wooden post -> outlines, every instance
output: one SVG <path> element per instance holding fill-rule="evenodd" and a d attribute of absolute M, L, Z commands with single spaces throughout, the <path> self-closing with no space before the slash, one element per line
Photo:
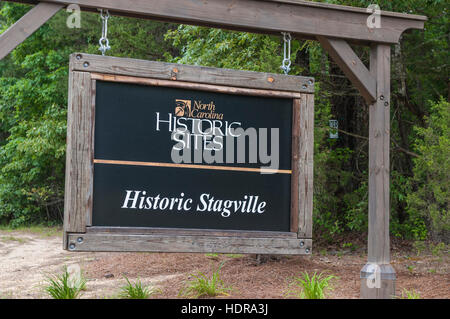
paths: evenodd
<path fill-rule="evenodd" d="M 369 106 L 369 224 L 368 247 L 368 261 L 361 271 L 361 284 L 360 297 L 366 299 L 386 299 L 395 297 L 395 271 L 390 264 L 389 219 L 390 207 L 390 81 L 390 57 L 391 49 L 389 45 L 376 44 L 371 47 L 371 73 L 376 79 L 377 86 L 376 93 L 377 100 Z"/>
<path fill-rule="evenodd" d="M 68 115 L 67 134 L 66 171 L 64 212 L 64 233 L 82 233 L 86 232 L 86 226 L 90 221 L 90 213 L 92 209 L 93 175 L 93 138 L 94 130 L 93 123 L 94 111 L 91 98 L 92 82 L 90 73 L 84 72 L 70 72 L 69 79 Z M 63 244 L 65 249 L 67 248 L 66 240 Z"/>

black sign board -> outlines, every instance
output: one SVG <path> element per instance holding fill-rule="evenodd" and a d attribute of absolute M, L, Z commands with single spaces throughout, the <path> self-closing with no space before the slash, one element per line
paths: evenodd
<path fill-rule="evenodd" d="M 190 89 L 149 86 L 134 84 L 98 81 L 96 89 L 94 187 L 92 222 L 95 226 L 162 227 L 234 230 L 290 231 L 291 146 L 292 122 L 292 99 L 236 95 L 214 92 L 197 91 Z M 209 164 L 202 158 L 192 167 L 186 168 L 182 165 L 160 166 L 173 163 L 171 155 L 176 142 L 172 138 L 175 124 L 185 132 L 186 125 L 190 133 L 183 136 L 189 139 L 190 145 L 184 145 L 183 151 L 192 153 L 205 147 L 223 150 L 222 162 Z M 257 168 L 267 166 L 257 155 L 255 163 L 249 163 L 249 143 L 266 143 L 270 146 L 272 127 L 279 131 L 278 160 L 280 173 L 263 174 L 258 170 L 242 172 L 241 168 Z M 232 122 L 234 127 L 253 128 L 258 132 L 260 128 L 268 129 L 266 135 L 250 141 L 250 135 L 245 142 L 246 163 L 237 163 L 237 137 L 233 153 L 235 161 L 226 162 L 227 147 L 225 139 L 234 137 L 225 136 L 227 128 Z M 182 116 L 176 116 L 177 104 L 181 99 L 191 105 L 191 115 L 187 108 Z M 204 114 L 211 116 L 217 115 L 218 119 L 198 118 Z M 207 104 L 203 113 L 201 104 Z"/>
<path fill-rule="evenodd" d="M 301 175 L 302 144 L 309 145 L 302 138 L 300 113 L 307 110 L 312 80 L 307 78 L 185 66 L 153 62 L 83 55 L 72 56 L 71 88 L 69 104 L 65 226 L 65 237 L 68 250 L 114 250 L 187 251 L 299 253 L 309 253 L 311 249 L 308 235 L 310 219 L 305 213 L 308 209 L 302 201 L 302 187 L 298 180 L 303 177 L 308 184 L 308 176 Z M 145 65 L 146 74 L 130 75 L 128 68 L 131 62 Z M 174 243 L 167 243 L 169 236 Z M 102 240 L 105 247 L 98 246 Z M 187 79 L 202 79 L 196 82 Z"/>

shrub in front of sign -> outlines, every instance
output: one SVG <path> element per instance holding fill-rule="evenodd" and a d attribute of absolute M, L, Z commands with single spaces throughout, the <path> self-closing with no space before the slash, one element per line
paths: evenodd
<path fill-rule="evenodd" d="M 327 290 L 331 290 L 330 282 L 334 279 L 337 279 L 337 277 L 332 275 L 327 276 L 322 273 L 318 274 L 315 272 L 311 277 L 307 272 L 303 272 L 301 277 L 294 277 L 292 282 L 289 285 L 289 289 L 286 294 L 287 297 L 294 297 L 304 299 L 325 299 Z"/>
<path fill-rule="evenodd" d="M 138 278 L 135 283 L 131 283 L 129 279 L 125 276 L 124 275 L 125 281 L 126 279 L 127 284 L 121 288 L 121 292 L 120 297 L 127 299 L 147 299 L 152 295 L 160 291 L 159 289 L 155 289 L 147 286 L 143 286 L 140 280 Z"/>
<path fill-rule="evenodd" d="M 403 289 L 401 294 L 400 299 L 421 299 L 421 298 L 420 294 L 413 289 L 414 290 L 411 290 Z"/>
<path fill-rule="evenodd" d="M 63 273 L 59 275 L 53 275 L 47 277 L 47 285 L 45 288 L 46 293 L 53 299 L 77 299 L 82 291 L 86 289 L 86 279 L 80 274 L 78 280 L 73 280 L 70 275 L 66 266 Z"/>
<path fill-rule="evenodd" d="M 185 297 L 189 297 L 198 298 L 207 296 L 211 297 L 220 296 L 218 295 L 228 296 L 232 289 L 231 287 L 226 287 L 222 279 L 220 279 L 220 271 L 224 263 L 223 261 L 218 268 L 218 269 L 214 271 L 211 277 L 208 277 L 205 273 L 199 272 L 196 274 L 190 274 L 194 278 L 187 282 L 185 287 L 180 290 L 179 296 Z"/>

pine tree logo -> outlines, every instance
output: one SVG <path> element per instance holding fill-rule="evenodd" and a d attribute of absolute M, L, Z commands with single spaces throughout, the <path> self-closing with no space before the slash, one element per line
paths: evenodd
<path fill-rule="evenodd" d="M 185 115 L 186 113 L 189 117 L 189 115 L 191 112 L 191 100 L 186 100 L 176 99 L 175 101 L 176 105 L 175 110 L 175 116 L 180 117 Z"/>

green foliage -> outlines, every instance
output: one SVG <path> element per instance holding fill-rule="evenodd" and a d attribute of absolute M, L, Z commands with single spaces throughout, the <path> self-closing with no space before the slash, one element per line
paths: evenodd
<path fill-rule="evenodd" d="M 185 287 L 181 289 L 179 295 L 185 297 L 191 297 L 198 298 L 206 296 L 213 297 L 221 295 L 227 296 L 232 289 L 231 287 L 225 285 L 222 279 L 220 279 L 220 271 L 224 263 L 222 262 L 217 270 L 213 271 L 212 277 L 208 277 L 205 273 L 199 272 L 196 274 L 190 274 L 194 278 L 187 282 Z"/>
<path fill-rule="evenodd" d="M 285 296 L 297 297 L 303 299 L 325 299 L 327 291 L 332 289 L 329 282 L 335 279 L 338 278 L 332 275 L 327 276 L 322 273 L 318 274 L 315 272 L 311 277 L 307 272 L 303 272 L 301 277 L 294 277 L 292 282 L 289 284 L 289 288 Z"/>
<path fill-rule="evenodd" d="M 123 298 L 128 299 L 148 299 L 151 295 L 155 294 L 159 290 L 148 287 L 143 286 L 140 280 L 138 278 L 135 283 L 131 283 L 128 278 L 125 276 L 124 277 L 126 280 L 127 284 L 121 288 L 121 292 L 120 296 Z"/>
<path fill-rule="evenodd" d="M 431 249 L 432 255 L 438 257 L 442 257 L 446 251 L 447 253 L 448 251 L 448 249 L 446 244 L 442 242 L 436 244 L 435 245 L 431 244 Z"/>
<path fill-rule="evenodd" d="M 449 211 L 450 199 L 449 195 L 450 177 L 450 103 L 442 100 L 438 103 L 434 103 L 431 108 L 431 113 L 427 120 L 428 127 L 424 128 L 420 127 L 416 127 L 417 132 L 419 137 L 415 140 L 415 149 L 422 155 L 414 160 L 414 177 L 412 180 L 413 186 L 413 190 L 408 196 L 407 200 L 410 213 L 412 215 L 424 218 L 434 239 L 441 240 L 450 241 L 450 216 Z"/>
<path fill-rule="evenodd" d="M 10 135 L 7 139 L 7 143 L 0 150 L 0 218 L 10 220 L 13 226 L 33 222 L 39 222 L 45 218 L 49 221 L 58 217 L 62 214 L 60 210 L 51 212 L 49 207 L 60 207 L 56 205 L 62 202 L 64 187 L 61 177 L 64 173 L 65 144 L 66 136 L 66 110 L 53 105 L 47 108 L 40 118 L 20 121 L 10 129 Z M 55 216 L 51 214 L 60 214 Z"/>
<path fill-rule="evenodd" d="M 426 242 L 421 240 L 416 240 L 413 245 L 417 252 L 417 256 L 419 256 L 425 251 L 427 247 Z"/>
<path fill-rule="evenodd" d="M 54 224 L 62 221 L 66 135 L 66 117 L 68 84 L 68 67 L 69 55 L 74 52 L 85 52 L 99 54 L 98 41 L 101 31 L 101 24 L 99 14 L 81 13 L 81 29 L 70 29 L 65 25 L 69 13 L 62 10 L 0 62 L 0 223 L 8 223 L 13 227 L 35 223 Z M 110 21 L 109 36 L 112 49 L 108 54 L 145 59 L 162 60 L 168 53 L 176 55 L 178 51 L 164 42 L 164 35 L 172 25 L 145 20 L 126 18 L 120 18 L 113 16 Z M 0 34 L 31 8 L 31 6 L 0 2 Z"/>
<path fill-rule="evenodd" d="M 181 25 L 175 30 L 169 31 L 166 35 L 166 39 L 172 41 L 172 44 L 180 50 L 181 56 L 172 58 L 172 62 L 225 68 L 279 73 L 282 60 L 280 53 L 282 42 L 280 37 L 261 35 L 239 32 L 226 31 L 219 29 L 212 29 L 201 27 Z M 300 49 L 300 45 L 298 41 L 293 41 L 292 46 L 293 56 Z M 298 67 L 292 72 L 299 72 Z"/>
<path fill-rule="evenodd" d="M 416 290 L 411 290 L 403 289 L 402 292 L 400 299 L 421 299 L 421 298 L 420 294 L 415 291 Z"/>
<path fill-rule="evenodd" d="M 54 299 L 77 299 L 79 296 L 81 291 L 85 289 L 86 281 L 83 277 L 80 277 L 80 280 L 76 282 L 70 281 L 70 276 L 66 267 L 63 273 L 59 275 L 54 275 L 47 278 L 48 285 L 45 287 L 45 291 Z"/>

